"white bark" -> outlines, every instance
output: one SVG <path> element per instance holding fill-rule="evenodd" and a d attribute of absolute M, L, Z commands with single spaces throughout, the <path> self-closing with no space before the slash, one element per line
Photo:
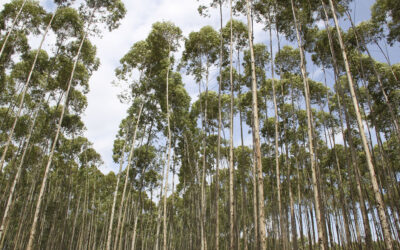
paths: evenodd
<path fill-rule="evenodd" d="M 247 10 L 248 34 L 249 38 L 250 52 L 251 58 L 252 80 L 252 100 L 253 126 L 254 136 L 255 158 L 257 166 L 258 190 L 258 212 L 259 228 L 260 236 L 259 234 L 260 247 L 262 250 L 266 249 L 266 230 L 265 226 L 264 205 L 263 180 L 262 167 L 261 157 L 260 138 L 260 134 L 258 112 L 257 89 L 256 75 L 255 70 L 255 63 L 253 45 L 253 39 L 252 22 L 250 6 L 250 0 L 246 0 Z"/>
<path fill-rule="evenodd" d="M 215 250 L 219 250 L 219 166 L 220 162 L 221 136 L 221 126 L 222 122 L 221 105 L 221 98 L 222 76 L 222 71 L 223 49 L 223 43 L 222 30 L 223 26 L 222 11 L 222 0 L 220 0 L 219 4 L 220 14 L 220 44 L 219 67 L 219 72 L 220 80 L 219 78 L 218 97 L 218 134 L 217 149 L 216 170 L 215 193 L 216 197 L 215 206 L 215 218 L 216 216 L 215 223 Z"/>
<path fill-rule="evenodd" d="M 234 216 L 234 161 L 233 148 L 234 150 L 233 139 L 233 131 L 234 123 L 233 125 L 234 115 L 234 111 L 233 107 L 234 103 L 233 78 L 233 55 L 232 57 L 233 51 L 233 29 L 232 25 L 233 21 L 232 6 L 232 0 L 230 0 L 230 58 L 230 87 L 231 91 L 230 106 L 230 136 L 229 159 L 229 205 L 230 213 L 229 211 L 230 233 L 230 249 L 234 249 L 235 245 L 234 244 L 235 233 L 234 232 L 235 223 Z"/>
<path fill-rule="evenodd" d="M 274 74 L 274 61 L 272 45 L 272 33 L 271 28 L 272 24 L 272 22 L 269 16 L 269 22 L 270 46 L 270 50 L 271 58 L 270 62 L 271 68 L 271 75 L 273 95 L 274 113 L 275 120 L 274 124 L 275 134 L 275 155 L 276 175 L 277 189 L 278 201 L 279 221 L 278 225 L 279 229 L 279 242 L 283 243 L 282 242 L 283 232 L 282 227 L 283 217 L 282 213 L 281 190 L 280 165 L 279 164 L 279 121 L 277 103 L 276 98 L 276 94 Z"/>
<path fill-rule="evenodd" d="M 169 100 L 169 79 L 170 63 L 169 59 L 170 53 L 168 53 L 168 65 L 166 77 L 166 103 L 167 115 L 168 137 L 168 145 L 167 162 L 164 179 L 165 181 L 164 187 L 163 208 L 163 249 L 166 250 L 167 248 L 167 208 L 167 199 L 168 179 L 169 169 L 171 154 L 171 138 L 170 121 Z M 170 52 L 170 47 L 169 50 Z"/>

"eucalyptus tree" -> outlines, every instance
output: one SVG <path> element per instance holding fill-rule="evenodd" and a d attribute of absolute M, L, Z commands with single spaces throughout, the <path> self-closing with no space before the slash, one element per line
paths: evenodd
<path fill-rule="evenodd" d="M 257 97 L 260 101 L 257 102 L 259 115 L 263 114 L 261 111 L 265 110 L 266 101 L 265 98 L 262 98 L 263 91 L 262 90 L 263 85 L 266 79 L 265 70 L 269 56 L 266 45 L 259 43 L 253 45 L 254 61 L 254 67 L 256 78 L 257 90 L 259 87 L 261 91 L 257 91 Z M 253 99 L 251 90 L 247 92 L 240 95 L 240 108 L 245 116 L 244 118 L 248 126 L 253 127 L 252 100 Z M 244 69 L 243 76 L 238 76 L 240 80 L 244 83 L 247 88 L 251 88 L 253 79 L 252 76 L 252 59 L 250 50 L 245 50 L 243 54 L 243 64 Z M 257 167 L 255 159 L 253 162 L 253 192 L 254 226 L 255 231 L 259 231 L 259 222 L 258 209 L 257 200 L 259 203 L 257 196 L 257 190 L 258 186 L 257 181 Z M 258 245 L 258 232 L 255 236 L 255 240 Z M 255 150 L 255 147 L 252 148 Z"/>
<path fill-rule="evenodd" d="M 233 199 L 234 195 L 233 191 L 234 175 L 234 159 L 233 136 L 233 131 L 234 108 L 233 109 L 235 94 L 234 92 L 238 91 L 238 95 L 240 98 L 242 88 L 240 80 L 240 61 L 241 53 L 247 44 L 247 29 L 244 23 L 233 19 L 232 2 L 230 2 L 231 18 L 226 25 L 222 30 L 222 35 L 226 44 L 229 44 L 229 58 L 230 62 L 229 71 L 229 82 L 231 93 L 230 92 L 231 100 L 231 108 L 230 113 L 231 115 L 230 124 L 230 190 L 231 195 L 230 214 L 230 221 L 235 221 L 234 220 L 234 208 L 235 204 Z M 233 233 L 235 225 L 233 222 L 231 222 L 231 227 L 230 236 L 231 234 L 230 248 L 234 248 L 234 244 Z M 243 138 L 242 119 L 242 115 L 239 108 L 240 115 L 241 141 L 243 147 Z M 236 50 L 236 56 L 235 61 L 237 70 L 233 69 L 234 51 L 232 50 Z M 242 186 L 242 193 L 245 186 Z M 242 204 L 246 201 L 242 200 Z M 244 199 L 243 195 L 241 199 Z M 244 217 L 243 213 L 241 216 Z M 235 216 L 238 217 L 239 215 Z"/>
<path fill-rule="evenodd" d="M 259 120 L 258 115 L 257 84 L 255 62 L 254 50 L 253 45 L 253 30 L 252 23 L 251 8 L 250 1 L 246 0 L 246 10 L 248 30 L 248 35 L 250 52 L 251 62 L 251 71 L 252 81 L 251 85 L 252 101 L 252 111 L 253 115 L 252 119 L 253 127 L 253 133 L 254 139 L 253 146 L 255 150 L 255 162 L 257 166 L 258 196 L 258 214 L 259 234 L 260 248 L 265 250 L 266 246 L 265 217 L 264 214 L 264 190 L 262 170 L 261 154 Z"/>
<path fill-rule="evenodd" d="M 277 22 L 277 20 L 274 20 L 274 9 L 278 6 L 272 1 L 262 1 L 256 5 L 256 10 L 259 17 L 265 20 L 266 25 L 269 32 L 269 42 L 271 58 L 270 62 L 271 74 L 272 97 L 273 97 L 274 112 L 275 124 L 274 122 L 275 132 L 275 160 L 276 172 L 277 192 L 279 216 L 279 227 L 280 239 L 284 238 L 283 223 L 282 205 L 281 196 L 281 180 L 279 158 L 279 125 L 278 108 L 276 95 L 275 78 L 274 74 L 275 74 L 273 53 L 272 42 L 272 26 L 273 22 Z M 282 71 L 280 67 L 277 72 Z"/>
<path fill-rule="evenodd" d="M 229 246 L 231 250 L 235 247 L 234 234 L 235 223 L 234 220 L 234 203 L 235 205 L 234 196 L 234 149 L 233 138 L 234 122 L 233 124 L 234 116 L 234 93 L 233 70 L 233 26 L 231 21 L 230 24 L 230 40 L 229 44 L 230 44 L 229 48 L 230 68 L 230 88 L 231 92 L 230 113 L 230 138 L 229 161 L 229 192 L 230 200 L 229 198 L 230 208 L 230 242 Z M 230 0 L 230 21 L 233 20 L 232 0 Z"/>
<path fill-rule="evenodd" d="M 263 115 L 268 116 L 267 109 L 267 103 L 266 96 L 263 96 L 264 94 L 263 88 L 266 80 L 266 71 L 265 71 L 269 58 L 269 54 L 266 46 L 261 43 L 253 44 L 254 62 L 257 90 L 259 87 L 260 91 L 257 91 L 257 97 L 260 101 L 257 102 L 259 115 L 262 121 L 264 119 Z M 254 122 L 252 114 L 252 95 L 251 90 L 241 95 L 240 99 L 240 103 L 241 109 L 245 115 L 245 119 L 248 126 L 252 127 Z M 242 64 L 244 68 L 243 77 L 239 76 L 247 88 L 251 88 L 252 83 L 253 79 L 252 76 L 252 59 L 251 55 L 250 50 L 245 50 L 243 56 L 243 64 Z M 255 159 L 253 162 L 253 203 L 257 203 L 257 167 Z M 254 214 L 255 212 L 254 219 L 258 221 L 254 221 L 255 231 L 258 231 L 259 225 L 257 211 L 257 204 L 253 204 Z M 255 236 L 256 237 L 260 236 L 257 233 Z"/>
<path fill-rule="evenodd" d="M 158 22 L 153 24 L 152 29 L 146 40 L 150 52 L 146 62 L 147 62 L 146 73 L 151 81 L 149 87 L 155 91 L 155 99 L 156 97 L 163 112 L 166 113 L 167 119 L 167 128 L 166 132 L 168 140 L 167 143 L 168 147 L 167 160 L 164 179 L 165 183 L 164 188 L 166 191 L 168 184 L 168 175 L 171 156 L 172 141 L 171 140 L 170 111 L 170 105 L 169 100 L 171 93 L 168 92 L 170 79 L 175 77 L 177 74 L 169 74 L 173 69 L 173 62 L 174 64 L 173 53 L 178 49 L 182 31 L 171 22 Z M 163 248 L 167 248 L 167 227 L 166 202 L 166 193 L 165 191 L 163 204 L 164 208 L 164 214 L 163 219 L 164 223 L 163 228 L 164 237 Z M 155 246 L 158 250 L 158 239 Z"/>
<path fill-rule="evenodd" d="M 223 26 L 223 18 L 222 5 L 225 0 L 219 0 L 220 20 L 220 39 L 219 62 L 219 73 L 220 81 L 219 79 L 218 100 L 218 143 L 217 148 L 216 171 L 216 193 L 215 214 L 216 222 L 215 229 L 216 227 L 215 234 L 215 249 L 218 250 L 219 248 L 219 167 L 221 155 L 221 129 L 222 119 L 221 108 L 222 110 L 221 103 L 222 74 L 223 54 L 223 36 L 222 32 Z M 215 0 L 213 0 L 213 4 L 215 4 Z M 230 4 L 231 6 L 231 1 Z"/>
<path fill-rule="evenodd" d="M 129 85 L 128 91 L 128 95 L 133 95 L 124 98 L 130 100 L 132 97 L 134 102 L 140 100 L 140 96 L 147 96 L 148 83 L 146 85 L 144 73 L 146 66 L 146 60 L 148 53 L 146 41 L 140 41 L 135 43 L 126 55 L 124 55 L 120 61 L 121 65 L 116 71 L 116 75 L 119 81 L 128 82 L 134 82 Z M 129 155 L 123 194 L 119 208 L 118 219 L 118 223 L 114 248 L 117 244 L 117 242 L 121 220 L 123 205 L 125 202 L 125 195 L 128 179 L 130 166 L 134 151 L 134 146 L 136 142 L 136 138 L 131 140 L 133 142 L 127 145 L 125 138 L 120 158 L 120 169 L 118 174 L 117 181 L 111 213 L 106 245 L 106 249 L 110 249 L 111 245 L 111 239 L 114 215 L 114 213 L 118 191 L 119 178 L 121 174 L 125 150 L 126 146 L 131 147 Z M 136 125 L 133 134 L 136 136 L 144 103 L 142 105 L 138 113 L 134 115 L 136 118 Z M 130 126 L 128 121 L 133 119 L 129 119 L 123 123 L 125 123 L 123 129 L 127 131 L 120 131 L 127 136 L 130 132 Z M 139 80 L 132 80 L 135 70 L 138 70 L 139 74 Z M 124 100 L 123 95 L 120 100 Z M 134 105 L 133 102 L 131 107 L 132 109 Z M 144 102 L 144 100 L 140 101 Z"/>
<path fill-rule="evenodd" d="M 207 101 L 210 68 L 216 63 L 218 56 L 219 34 L 210 26 L 202 27 L 199 32 L 193 32 L 189 34 L 189 38 L 185 40 L 185 50 L 182 57 L 182 66 L 185 67 L 188 73 L 193 75 L 196 81 L 199 85 L 199 93 L 201 96 L 201 85 L 204 79 L 205 81 L 205 91 L 206 99 Z M 202 117 L 202 129 L 204 134 L 202 141 L 203 152 L 202 163 L 201 192 L 201 236 L 202 240 L 201 249 L 207 249 L 206 235 L 205 230 L 205 213 L 206 211 L 205 200 L 206 202 L 205 191 L 206 151 L 207 116 L 207 102 L 206 100 L 204 109 L 202 106 L 200 110 L 204 110 Z"/>
<path fill-rule="evenodd" d="M 222 73 L 224 53 L 224 46 L 223 23 L 223 11 L 222 7 L 225 0 L 212 0 L 209 7 L 215 7 L 219 6 L 220 24 L 220 32 L 219 36 L 220 40 L 219 55 L 219 76 L 218 99 L 218 106 L 219 110 L 218 121 L 218 139 L 216 165 L 216 177 L 215 186 L 216 188 L 215 193 L 217 202 L 215 202 L 215 249 L 219 249 L 219 218 L 219 201 L 218 203 L 219 197 L 219 171 L 221 159 L 221 127 L 222 121 L 221 104 L 222 82 Z M 200 15 L 207 16 L 206 10 L 208 10 L 206 6 L 201 5 L 198 9 Z M 230 1 L 230 6 L 232 5 Z"/>
<path fill-rule="evenodd" d="M 85 15 L 89 13 L 86 25 L 86 29 L 82 35 L 81 40 L 77 49 L 68 83 L 67 84 L 67 89 L 65 90 L 64 101 L 57 127 L 57 130 L 53 142 L 45 170 L 39 194 L 35 210 L 34 220 L 32 225 L 27 249 L 32 249 L 34 243 L 34 239 L 36 231 L 36 227 L 39 217 L 40 210 L 49 172 L 53 157 L 58 138 L 61 131 L 61 124 L 62 124 L 66 108 L 68 104 L 68 97 L 74 78 L 75 72 L 82 49 L 87 37 L 93 23 L 102 21 L 106 23 L 107 28 L 111 30 L 118 27 L 118 22 L 124 16 L 126 11 L 122 2 L 115 0 L 117 1 L 105 2 L 88 1 L 86 7 L 87 9 L 82 8 L 83 12 L 82 14 Z M 96 20 L 96 13 L 98 16 L 101 12 L 102 17 L 100 20 Z M 53 13 L 51 20 L 55 17 Z M 42 39 L 43 44 L 44 39 Z"/>

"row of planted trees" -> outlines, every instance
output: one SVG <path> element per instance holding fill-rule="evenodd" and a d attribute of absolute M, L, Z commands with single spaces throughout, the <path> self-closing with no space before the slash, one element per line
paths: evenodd
<path fill-rule="evenodd" d="M 102 213 L 108 211 L 107 201 L 111 194 L 110 190 L 114 180 L 113 176 L 104 176 L 98 169 L 102 162 L 100 156 L 93 148 L 91 143 L 83 135 L 85 128 L 81 117 L 87 105 L 86 95 L 89 90 L 89 78 L 99 65 L 99 61 L 96 57 L 96 48 L 89 39 L 100 32 L 100 24 L 114 30 L 125 13 L 124 5 L 119 1 L 84 1 L 77 3 L 70 1 L 60 1 L 48 2 L 51 6 L 52 11 L 45 10 L 37 1 L 25 0 L 16 0 L 4 5 L 0 15 L 1 23 L 0 81 L 1 143 L 1 204 L 0 249 L 37 249 L 48 248 L 71 249 L 92 247 L 96 248 L 106 241 L 99 241 L 101 233 L 101 226 L 105 221 Z M 32 40 L 39 40 L 38 45 L 32 46 Z"/>
<path fill-rule="evenodd" d="M 1 243 L 4 248 L 109 249 L 395 249 L 399 246 L 400 229 L 399 198 L 399 69 L 397 64 L 392 65 L 382 46 L 388 44 L 396 46 L 399 39 L 398 10 L 394 0 L 378 1 L 372 6 L 372 19 L 355 25 L 351 17 L 350 1 L 317 0 L 299 1 L 215 1 L 199 7 L 200 15 L 209 16 L 209 8 L 218 8 L 220 15 L 220 28 L 206 26 L 184 38 L 180 29 L 171 22 L 156 22 L 146 39 L 135 43 L 121 60 L 116 72 L 116 82 L 129 87 L 120 97 L 129 104 L 127 115 L 122 121 L 114 143 L 113 158 L 118 167 L 117 173 L 104 175 L 96 169 L 102 160 L 82 134 L 84 127 L 80 117 L 86 105 L 87 81 L 98 65 L 94 48 L 87 38 L 98 30 L 89 28 L 104 22 L 111 30 L 125 14 L 122 3 L 115 1 L 86 1 L 77 11 L 64 2 L 50 15 L 33 1 L 14 1 L 3 8 L 4 30 L 2 56 L 2 164 L 2 207 L 3 215 Z M 45 37 L 50 30 L 58 37 L 50 56 L 40 48 L 31 52 L 26 37 L 31 34 Z M 192 102 L 182 82 L 181 72 L 190 75 L 198 85 L 198 99 Z M 267 41 L 254 44 L 254 22 L 264 25 Z M 311 79 L 307 63 L 320 70 L 321 82 Z M 379 48 L 386 62 L 378 62 L 371 56 L 371 48 Z M 346 16 L 348 29 L 342 30 L 338 18 Z M 231 14 L 228 22 L 222 18 L 225 11 Z M 184 52 L 176 57 L 181 44 Z"/>

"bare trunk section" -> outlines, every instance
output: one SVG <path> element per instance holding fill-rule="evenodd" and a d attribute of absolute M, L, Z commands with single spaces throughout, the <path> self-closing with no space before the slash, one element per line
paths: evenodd
<path fill-rule="evenodd" d="M 137 225 L 139 213 L 139 209 L 140 208 L 136 209 L 136 212 L 134 221 L 134 225 L 131 243 L 132 244 L 131 246 L 131 250 L 135 250 L 136 235 L 137 231 Z"/>
<path fill-rule="evenodd" d="M 255 244 L 254 248 L 257 248 L 258 246 L 258 237 L 259 233 L 258 220 L 258 215 L 257 192 L 257 164 L 256 159 L 255 150 L 254 146 L 253 147 L 253 157 L 252 170 L 253 194 L 253 207 L 254 227 L 254 239 Z M 254 145 L 254 130 L 253 132 L 253 145 Z"/>
<path fill-rule="evenodd" d="M 218 132 L 217 151 L 216 168 L 215 193 L 216 197 L 215 206 L 215 243 L 215 250 L 219 250 L 219 167 L 221 156 L 220 157 L 221 151 L 221 126 L 222 122 L 221 105 L 221 98 L 222 76 L 222 71 L 223 49 L 223 42 L 222 31 L 223 27 L 222 6 L 222 0 L 219 1 L 220 17 L 220 43 L 219 66 L 219 75 L 220 75 L 218 91 Z"/>
<path fill-rule="evenodd" d="M 271 26 L 272 26 L 270 17 L 268 14 L 269 28 L 268 26 L 270 38 L 270 51 L 271 57 L 270 61 L 271 71 L 271 75 L 273 95 L 274 113 L 275 123 L 274 121 L 275 137 L 275 161 L 276 173 L 277 191 L 278 201 L 279 221 L 278 225 L 279 229 L 279 241 L 281 246 L 285 249 L 285 245 L 282 241 L 283 233 L 282 225 L 283 217 L 282 211 L 281 190 L 281 178 L 280 174 L 279 155 L 279 121 L 277 103 L 276 98 L 276 94 L 274 74 L 274 59 L 272 45 L 272 30 Z"/>
<path fill-rule="evenodd" d="M 242 192 L 242 213 L 243 232 L 244 250 L 248 250 L 248 245 L 247 218 L 247 212 L 246 208 L 248 207 L 245 186 L 245 181 L 243 181 L 242 186 L 241 192 Z M 242 111 L 239 103 L 239 113 L 240 127 L 241 145 L 242 157 L 243 157 L 245 152 L 244 149 L 244 145 L 243 126 L 243 122 Z M 240 53 L 238 49 L 237 53 L 238 61 L 237 65 L 238 67 L 238 74 L 239 76 L 241 72 L 240 67 Z M 239 84 L 238 89 L 238 98 L 240 98 L 242 94 L 241 93 L 241 87 Z M 243 179 L 245 175 L 245 171 L 243 167 L 241 173 Z"/>
<path fill-rule="evenodd" d="M 158 213 L 156 229 L 156 237 L 155 250 L 158 250 L 159 248 L 159 236 L 160 232 L 161 214 L 161 206 L 159 206 Z M 161 200 L 163 196 L 163 189 L 161 186 L 160 191 L 159 199 Z M 163 164 L 162 174 L 163 173 L 165 172 L 165 164 Z M 166 155 L 165 157 L 167 157 L 167 152 Z M 165 178 L 165 176 L 162 177 Z"/>
<path fill-rule="evenodd" d="M 257 166 L 258 192 L 258 205 L 259 209 L 258 212 L 259 228 L 259 232 L 260 249 L 266 249 L 266 230 L 265 226 L 264 205 L 264 197 L 263 178 L 261 157 L 260 134 L 258 112 L 257 89 L 256 75 L 255 70 L 255 63 L 253 45 L 253 40 L 252 19 L 250 13 L 250 0 L 246 0 L 247 10 L 248 34 L 249 38 L 250 52 L 251 58 L 252 80 L 252 102 L 253 124 L 254 138 L 255 158 Z"/>
<path fill-rule="evenodd" d="M 169 51 L 168 53 L 168 65 L 166 77 L 166 105 L 167 115 L 168 137 L 168 145 L 167 162 L 164 179 L 165 181 L 164 191 L 163 204 L 163 237 L 164 235 L 163 242 L 163 250 L 167 250 L 167 203 L 166 205 L 167 201 L 168 179 L 169 169 L 171 154 L 171 139 L 170 120 L 169 99 L 169 78 L 170 64 L 169 57 L 170 52 Z M 170 51 L 170 47 L 169 50 Z"/>
<path fill-rule="evenodd" d="M 291 168 L 289 161 L 289 153 L 288 144 L 286 141 L 285 145 L 286 157 L 286 162 L 285 166 L 287 167 L 288 175 L 287 177 L 288 181 L 289 196 L 290 206 L 291 230 L 292 236 L 292 249 L 298 249 L 297 238 L 297 228 L 295 215 L 294 200 L 292 191 Z"/>
<path fill-rule="evenodd" d="M 113 201 L 110 218 L 109 225 L 108 233 L 107 237 L 106 250 L 109 250 L 111 245 L 111 239 L 114 216 L 116 204 L 118 192 L 118 189 L 121 175 L 124 158 L 125 151 L 126 145 L 126 139 L 125 139 L 121 154 L 119 171 L 117 177 L 117 181 L 115 189 L 113 196 Z"/>
<path fill-rule="evenodd" d="M 230 21 L 231 19 L 230 26 L 230 50 L 229 54 L 230 60 L 230 88 L 231 92 L 230 105 L 230 126 L 229 159 L 229 205 L 230 213 L 229 211 L 230 233 L 230 249 L 235 249 L 235 239 L 234 229 L 235 225 L 234 214 L 234 173 L 234 155 L 233 148 L 234 150 L 233 139 L 233 131 L 234 123 L 233 125 L 234 112 L 233 107 L 234 103 L 233 78 L 233 31 L 232 23 L 233 21 L 232 6 L 232 0 L 230 0 Z"/>

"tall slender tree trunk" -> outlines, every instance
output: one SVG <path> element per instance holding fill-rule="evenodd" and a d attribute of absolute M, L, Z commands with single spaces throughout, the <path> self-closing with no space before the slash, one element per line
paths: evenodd
<path fill-rule="evenodd" d="M 292 242 L 292 249 L 298 249 L 297 238 L 297 228 L 295 215 L 294 198 L 293 198 L 291 174 L 291 167 L 289 163 L 289 152 L 288 147 L 286 142 L 286 159 L 287 163 L 286 166 L 288 170 L 288 177 L 287 175 L 288 181 L 289 196 L 290 206 L 290 214 L 291 222 Z"/>
<path fill-rule="evenodd" d="M 232 24 L 233 20 L 232 7 L 232 0 L 230 0 L 230 47 L 229 58 L 230 56 L 230 88 L 231 92 L 230 101 L 230 132 L 229 163 L 229 205 L 230 213 L 229 211 L 230 231 L 230 249 L 235 249 L 235 239 L 234 229 L 235 225 L 234 214 L 234 204 L 235 206 L 234 197 L 234 155 L 233 151 L 234 147 L 233 142 L 233 131 L 234 123 L 233 125 L 234 112 L 233 105 L 234 105 L 233 68 L 233 29 Z"/>
<path fill-rule="evenodd" d="M 219 77 L 218 96 L 218 127 L 217 150 L 216 168 L 215 179 L 216 177 L 215 184 L 215 197 L 216 195 L 215 204 L 215 250 L 219 250 L 219 166 L 221 158 L 221 126 L 222 122 L 221 101 L 222 75 L 222 71 L 223 49 L 223 40 L 222 31 L 223 27 L 222 4 L 222 0 L 219 0 L 220 20 L 220 40 L 219 69 L 219 73 L 220 79 Z"/>
<path fill-rule="evenodd" d="M 309 152 L 311 161 L 312 175 L 312 181 L 315 204 L 318 233 L 318 242 L 322 250 L 324 250 L 328 248 L 327 238 L 325 232 L 325 218 L 321 204 L 321 200 L 320 193 L 317 176 L 317 169 L 313 143 L 313 128 L 312 117 L 309 93 L 309 88 L 307 75 L 306 70 L 303 45 L 299 31 L 295 8 L 293 0 L 291 0 L 291 5 L 292 9 L 293 17 L 295 24 L 296 33 L 298 44 L 300 50 L 301 64 L 301 69 L 304 87 L 305 98 L 307 115 L 308 133 L 309 145 Z"/>
<path fill-rule="evenodd" d="M 131 243 L 132 241 L 131 250 L 135 250 L 136 235 L 137 231 L 137 225 L 139 213 L 139 209 L 136 209 L 135 219 L 134 220 L 134 224 L 132 238 Z"/>
<path fill-rule="evenodd" d="M 69 243 L 69 248 L 73 249 L 73 246 L 75 235 L 77 220 L 79 215 L 79 211 L 81 203 L 81 199 L 82 191 L 79 192 L 79 198 L 78 196 L 77 203 L 75 213 L 75 214 L 72 226 L 72 232 L 71 237 Z"/>
<path fill-rule="evenodd" d="M 157 220 L 156 231 L 156 235 L 155 250 L 158 250 L 159 248 L 159 236 L 160 232 L 161 214 L 161 205 L 159 205 Z M 159 200 L 161 201 L 161 200 L 163 196 L 163 187 L 161 187 L 160 190 Z M 162 172 L 163 174 L 165 171 L 165 163 L 164 161 Z M 165 176 L 163 176 L 163 181 L 164 183 Z M 166 155 L 165 157 L 167 157 L 167 152 Z"/>
<path fill-rule="evenodd" d="M 206 153 L 207 145 L 206 140 L 208 132 L 208 120 L 207 116 L 208 104 L 208 91 L 209 77 L 208 60 L 206 64 L 207 65 L 206 74 L 206 85 L 205 96 L 204 119 L 204 133 L 202 141 L 203 146 L 202 165 L 201 188 L 201 221 L 203 234 L 202 235 L 202 245 L 204 250 L 207 250 L 207 244 L 206 221 L 206 201 L 207 203 L 206 196 L 206 167 L 207 157 Z"/>
<path fill-rule="evenodd" d="M 259 233 L 258 218 L 258 214 L 257 193 L 257 166 L 255 150 L 254 141 L 254 131 L 252 132 L 253 142 L 253 153 L 252 172 L 253 192 L 253 207 L 254 227 L 254 240 L 255 244 L 254 248 L 257 249 L 259 241 L 258 240 Z"/>
<path fill-rule="evenodd" d="M 171 137 L 170 120 L 169 99 L 169 79 L 170 63 L 169 59 L 170 49 L 169 47 L 168 54 L 168 65 L 166 77 L 166 102 L 167 118 L 168 140 L 168 148 L 167 159 L 167 163 L 165 171 L 165 179 L 164 177 L 165 183 L 164 189 L 163 206 L 163 236 L 164 234 L 163 243 L 163 250 L 167 250 L 167 202 L 168 180 L 168 176 L 170 163 L 171 153 Z"/>
<path fill-rule="evenodd" d="M 298 147 L 299 146 L 295 145 L 295 152 L 296 152 L 294 156 L 295 160 L 296 173 L 297 179 L 297 188 L 298 206 L 298 210 L 300 237 L 301 245 L 302 249 L 305 249 L 303 230 L 303 226 L 302 205 L 302 201 L 300 179 L 300 173 L 299 169 L 300 167 L 299 160 Z M 293 90 L 294 86 L 291 86 L 290 90 L 290 94 L 292 109 L 292 128 L 296 130 L 296 125 L 295 121 L 296 121 L 295 115 L 296 109 L 295 105 L 294 100 Z M 297 141 L 297 133 L 294 133 L 294 141 Z M 279 36 L 277 33 L 277 37 L 279 38 Z"/>
<path fill-rule="evenodd" d="M 261 157 L 260 134 L 258 112 L 257 89 L 257 85 L 255 69 L 255 63 L 253 45 L 253 34 L 251 12 L 250 0 L 246 0 L 247 10 L 248 34 L 249 38 L 250 52 L 251 58 L 252 80 L 252 102 L 253 124 L 254 138 L 255 158 L 257 166 L 258 192 L 258 205 L 259 209 L 258 212 L 259 228 L 260 236 L 259 234 L 260 248 L 262 250 L 266 249 L 266 230 L 265 226 L 264 205 L 264 195 L 262 166 Z"/>
<path fill-rule="evenodd" d="M 355 111 L 360 134 L 365 153 L 366 159 L 370 174 L 374 195 L 377 203 L 377 207 L 380 220 L 384 237 L 385 244 L 387 249 L 389 250 L 393 249 L 392 237 L 390 232 L 388 220 L 385 211 L 385 205 L 379 188 L 371 155 L 368 145 L 367 139 L 364 130 L 364 126 L 363 124 L 358 102 L 355 92 L 354 88 L 354 84 L 349 65 L 346 52 L 341 33 L 334 5 L 333 0 L 329 0 L 330 5 L 336 28 L 338 36 L 339 42 L 341 48 L 347 75 L 349 86 L 350 91 L 352 98 L 353 104 Z"/>
<path fill-rule="evenodd" d="M 245 175 L 245 170 L 243 167 L 241 173 L 243 179 L 242 188 L 242 214 L 243 232 L 244 250 L 248 250 L 248 242 L 247 223 L 247 197 L 245 187 L 246 184 L 245 179 L 246 173 Z M 244 157 L 245 153 L 244 148 L 244 144 L 243 125 L 243 121 L 242 112 L 240 104 L 238 109 L 239 111 L 240 128 L 241 144 L 242 157 Z M 237 55 L 238 61 L 237 66 L 238 64 L 238 75 L 240 76 L 241 72 L 240 67 L 240 53 L 238 49 Z M 241 87 L 239 84 L 238 89 L 238 98 L 241 98 Z"/>
<path fill-rule="evenodd" d="M 5 159 L 9 146 L 11 143 L 15 128 L 22 111 L 24 102 L 24 99 L 27 92 L 32 75 L 33 72 L 35 68 L 38 57 L 46 37 L 53 21 L 56 11 L 54 11 L 42 37 L 40 44 L 35 54 L 34 60 L 32 64 L 31 69 L 28 75 L 28 77 L 25 83 L 21 93 L 20 100 L 17 113 L 14 119 L 14 121 L 9 133 L 7 141 L 1 157 L 0 164 L 0 172 L 2 171 Z"/>
<path fill-rule="evenodd" d="M 276 98 L 276 94 L 274 74 L 274 60 L 272 44 L 272 21 L 268 13 L 268 19 L 269 23 L 268 26 L 270 38 L 270 51 L 271 57 L 270 61 L 271 71 L 271 75 L 273 95 L 274 113 L 275 123 L 274 121 L 275 137 L 275 159 L 276 175 L 278 203 L 279 219 L 278 228 L 279 226 L 279 241 L 284 250 L 286 245 L 282 243 L 283 237 L 282 226 L 283 216 L 282 212 L 281 189 L 281 179 L 280 175 L 279 154 L 279 121 L 277 103 Z"/>
<path fill-rule="evenodd" d="M 113 201 L 110 218 L 109 227 L 107 237 L 106 249 L 109 250 L 111 245 L 111 239 L 113 223 L 115 210 L 118 192 L 119 185 L 122 169 L 124 158 L 125 151 L 126 145 L 126 138 L 124 141 L 123 147 L 121 153 L 120 163 L 119 170 L 117 177 L 117 182 L 115 188 L 115 190 L 113 196 Z"/>
<path fill-rule="evenodd" d="M 123 238 L 124 234 L 124 227 L 126 219 L 127 216 L 126 216 L 128 209 L 129 206 L 128 205 L 131 199 L 131 189 L 129 189 L 127 199 L 127 205 L 125 205 L 123 214 L 121 224 L 121 231 L 119 235 L 118 243 L 118 247 L 113 250 L 120 250 L 122 247 Z"/>
<path fill-rule="evenodd" d="M 299 164 L 296 156 L 296 172 L 298 181 L 297 184 L 297 188 L 298 204 L 298 209 L 299 223 L 300 237 L 301 245 L 302 249 L 305 249 L 304 235 L 303 232 L 303 222 L 302 205 L 301 192 L 300 181 Z"/>

